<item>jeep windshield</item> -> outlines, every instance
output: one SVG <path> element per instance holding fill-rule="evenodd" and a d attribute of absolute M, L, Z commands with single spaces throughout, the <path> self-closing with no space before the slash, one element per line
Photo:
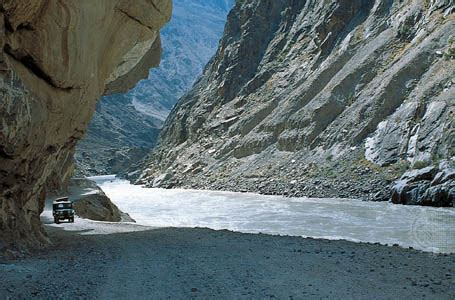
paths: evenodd
<path fill-rule="evenodd" d="M 56 203 L 58 204 L 53 204 L 53 210 L 72 209 L 73 207 L 72 203 Z"/>

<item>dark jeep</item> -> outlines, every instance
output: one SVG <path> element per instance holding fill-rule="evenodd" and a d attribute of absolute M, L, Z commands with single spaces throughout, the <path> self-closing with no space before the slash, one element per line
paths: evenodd
<path fill-rule="evenodd" d="M 66 220 L 66 219 L 70 222 L 74 222 L 74 213 L 73 204 L 69 199 L 68 197 L 62 197 L 64 198 L 59 198 L 53 201 L 53 212 L 54 222 L 58 224 L 60 223 L 60 220 Z"/>

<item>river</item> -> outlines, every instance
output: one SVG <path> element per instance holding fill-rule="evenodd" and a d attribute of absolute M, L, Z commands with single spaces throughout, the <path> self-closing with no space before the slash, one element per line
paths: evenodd
<path fill-rule="evenodd" d="M 249 193 L 243 193 L 174 189 L 170 190 L 144 188 L 111 176 L 92 177 L 117 206 L 136 220 L 138 224 L 157 227 L 205 227 L 217 230 L 224 229 L 247 233 L 261 233 L 331 239 L 342 239 L 357 242 L 375 242 L 392 245 L 397 244 L 404 247 L 411 247 L 430 252 L 455 253 L 455 209 L 397 205 L 385 202 L 370 202 L 352 199 L 289 198 L 280 196 L 268 196 Z"/>

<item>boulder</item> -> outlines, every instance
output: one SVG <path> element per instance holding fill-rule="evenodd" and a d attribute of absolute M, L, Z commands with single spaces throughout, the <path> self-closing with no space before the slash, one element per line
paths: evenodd
<path fill-rule="evenodd" d="M 404 180 L 400 180 L 393 186 L 392 191 L 392 195 L 391 197 L 392 203 L 399 204 L 407 204 L 414 205 L 421 204 L 423 197 L 430 186 L 430 182 L 413 182 Z"/>
<path fill-rule="evenodd" d="M 433 186 L 445 183 L 449 181 L 454 181 L 455 179 L 455 169 L 451 168 L 450 169 L 446 169 L 442 170 L 438 173 L 436 175 L 431 183 L 432 187 Z"/>
<path fill-rule="evenodd" d="M 420 205 L 442 207 L 454 207 L 455 189 L 455 173 L 450 163 L 442 163 L 437 166 L 430 166 L 422 169 L 405 172 L 400 179 L 393 184 L 391 190 L 391 201 L 396 204 L 401 204 Z"/>
<path fill-rule="evenodd" d="M 121 216 L 118 209 L 110 200 L 104 193 L 102 194 L 91 194 L 83 197 L 74 203 L 74 209 L 77 216 L 84 218 L 99 221 L 104 221 L 117 222 L 121 221 Z"/>
<path fill-rule="evenodd" d="M 438 171 L 438 168 L 433 166 L 429 166 L 424 168 L 413 170 L 411 170 L 406 172 L 402 175 L 401 179 L 407 180 L 410 182 L 415 182 L 423 180 L 432 180 Z"/>
<path fill-rule="evenodd" d="M 85 178 L 76 178 L 70 180 L 69 189 L 69 195 L 74 204 L 74 209 L 77 216 L 84 218 L 98 221 L 119 222 L 134 222 L 134 220 L 127 214 L 119 210 L 118 208 L 102 190 L 101 188 L 97 186 L 95 182 Z"/>
<path fill-rule="evenodd" d="M 444 207 L 453 206 L 454 193 L 455 191 L 453 187 L 452 188 L 447 184 L 439 184 L 441 185 L 432 186 L 427 189 L 421 199 L 421 204 L 424 205 L 431 206 Z"/>

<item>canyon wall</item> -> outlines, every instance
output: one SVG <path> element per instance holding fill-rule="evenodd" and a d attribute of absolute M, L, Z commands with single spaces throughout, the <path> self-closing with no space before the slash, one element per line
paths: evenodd
<path fill-rule="evenodd" d="M 455 11 L 452 0 L 363 0 L 297 1 L 249 0 L 239 1 L 231 12 L 218 51 L 206 68 L 202 77 L 174 108 L 164 126 L 158 146 L 144 166 L 137 182 L 152 186 L 221 189 L 301 196 L 359 197 L 368 199 L 385 200 L 390 198 L 390 184 L 409 168 L 453 161 L 455 154 L 454 124 L 455 106 Z"/>
<path fill-rule="evenodd" d="M 0 5 L 0 94 L 0 248 L 11 243 L 35 245 L 47 242 L 41 227 L 39 216 L 43 208 L 46 188 L 57 187 L 71 175 L 75 145 L 83 135 L 95 109 L 96 102 L 101 95 L 125 91 L 133 86 L 138 80 L 147 76 L 150 68 L 159 64 L 161 50 L 159 30 L 170 18 L 172 6 L 170 0 L 99 0 L 95 1 L 87 0 L 1 0 Z"/>
<path fill-rule="evenodd" d="M 156 143 L 159 132 L 167 116 L 180 97 L 189 90 L 195 81 L 201 74 L 204 67 L 217 50 L 218 43 L 221 38 L 228 13 L 235 1 L 231 0 L 173 0 L 173 9 L 171 21 L 161 31 L 161 39 L 163 47 L 163 51 L 159 68 L 151 69 L 148 78 L 140 81 L 134 88 L 124 94 L 111 95 L 103 97 L 98 101 L 96 111 L 88 128 L 86 136 L 78 143 L 75 155 L 77 170 L 88 176 L 102 174 L 118 174 L 140 161 L 149 153 Z"/>

